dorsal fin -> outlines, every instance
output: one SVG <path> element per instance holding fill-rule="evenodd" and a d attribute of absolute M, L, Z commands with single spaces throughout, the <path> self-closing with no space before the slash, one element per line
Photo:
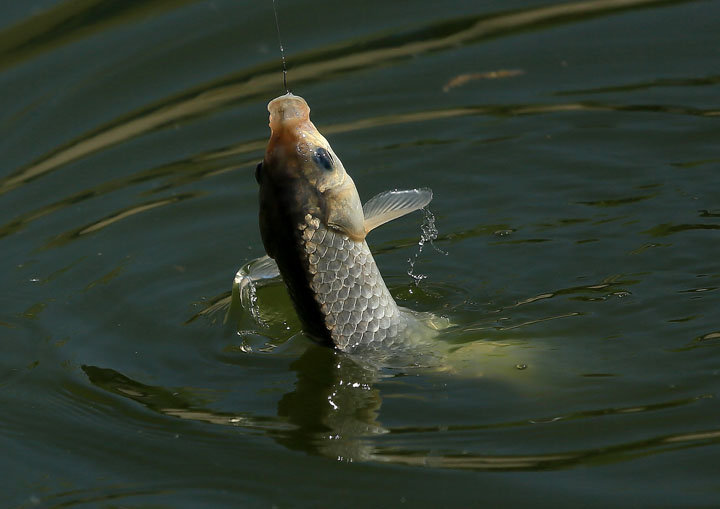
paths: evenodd
<path fill-rule="evenodd" d="M 363 207 L 365 232 L 366 233 L 379 226 L 392 220 L 424 207 L 432 200 L 432 191 L 428 188 L 423 188 L 419 189 L 386 191 L 379 194 L 369 200 Z"/>

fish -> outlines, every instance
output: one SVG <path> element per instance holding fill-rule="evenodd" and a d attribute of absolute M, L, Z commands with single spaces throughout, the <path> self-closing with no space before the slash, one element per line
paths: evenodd
<path fill-rule="evenodd" d="M 399 307 L 387 287 L 366 241 L 369 232 L 385 223 L 427 206 L 433 198 L 432 191 L 427 188 L 388 191 L 378 194 L 363 205 L 354 182 L 330 144 L 310 120 L 310 109 L 305 99 L 289 92 L 268 102 L 270 136 L 263 160 L 256 166 L 255 177 L 259 186 L 259 227 L 267 258 L 259 264 L 259 271 L 266 273 L 280 272 L 305 332 L 320 342 L 346 352 L 387 349 L 405 344 L 425 327 L 411 311 Z"/>

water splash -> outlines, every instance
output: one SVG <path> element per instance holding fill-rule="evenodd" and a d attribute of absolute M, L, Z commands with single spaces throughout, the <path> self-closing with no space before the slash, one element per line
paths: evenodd
<path fill-rule="evenodd" d="M 249 311 L 252 317 L 260 326 L 267 327 L 268 325 L 261 317 L 257 294 L 257 287 L 254 281 L 249 277 L 245 276 L 240 283 L 240 296 L 243 307 Z"/>
<path fill-rule="evenodd" d="M 262 319 L 257 294 L 257 287 L 279 278 L 279 271 L 275 262 L 266 255 L 250 262 L 244 266 L 236 273 L 233 284 L 232 295 L 232 300 L 233 304 L 239 301 L 241 308 L 249 311 L 253 319 L 260 325 L 264 327 L 269 325 Z M 233 310 L 232 303 L 229 312 L 230 314 Z"/>
<path fill-rule="evenodd" d="M 418 249 L 416 253 L 408 259 L 409 267 L 407 273 L 414 281 L 416 287 L 422 280 L 427 278 L 427 275 L 415 272 L 415 265 L 424 248 L 425 244 L 428 243 L 432 246 L 434 250 L 446 256 L 448 253 L 437 247 L 434 243 L 438 236 L 439 232 L 435 224 L 435 217 L 428 207 L 422 207 L 423 217 L 423 221 L 421 225 L 421 237 L 418 243 Z"/>

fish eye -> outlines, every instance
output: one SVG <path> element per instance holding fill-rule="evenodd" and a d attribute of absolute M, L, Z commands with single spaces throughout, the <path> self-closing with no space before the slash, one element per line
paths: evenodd
<path fill-rule="evenodd" d="M 263 167 L 263 163 L 261 162 L 256 166 L 255 173 L 255 178 L 258 184 L 260 184 L 262 167 Z"/>
<path fill-rule="evenodd" d="M 333 160 L 332 156 L 325 148 L 320 147 L 317 148 L 312 157 L 314 162 L 320 167 L 327 171 L 333 171 Z"/>

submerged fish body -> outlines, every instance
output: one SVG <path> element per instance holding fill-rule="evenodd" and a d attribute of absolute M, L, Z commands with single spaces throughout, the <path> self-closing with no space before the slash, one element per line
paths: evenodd
<path fill-rule="evenodd" d="M 309 118 L 309 107 L 303 98 L 289 93 L 269 102 L 271 135 L 263 162 L 258 165 L 256 178 L 260 186 L 260 230 L 267 255 L 275 261 L 306 331 L 317 338 L 346 352 L 390 347 L 405 343 L 412 332 L 423 328 L 411 313 L 399 308 L 388 290 L 365 240 L 367 233 L 377 226 L 427 205 L 433 196 L 429 189 L 384 192 L 373 198 L 363 207 L 353 181 L 325 138 L 319 133 Z"/>

